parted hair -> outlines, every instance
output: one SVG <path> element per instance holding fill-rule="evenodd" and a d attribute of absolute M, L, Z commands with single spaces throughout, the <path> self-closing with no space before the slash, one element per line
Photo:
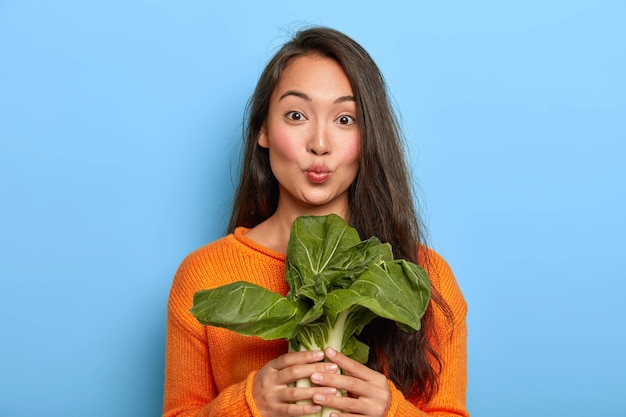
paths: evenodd
<path fill-rule="evenodd" d="M 228 231 L 232 232 L 238 226 L 253 227 L 270 217 L 278 206 L 279 188 L 270 166 L 268 150 L 258 145 L 257 140 L 268 115 L 271 97 L 284 69 L 298 56 L 318 55 L 334 59 L 342 68 L 350 82 L 355 96 L 361 147 L 358 175 L 349 190 L 349 222 L 359 233 L 363 240 L 373 236 L 391 244 L 395 257 L 418 263 L 418 251 L 421 266 L 428 262 L 424 229 L 416 210 L 411 178 L 406 162 L 403 136 L 389 99 L 386 84 L 379 68 L 364 48 L 345 34 L 330 28 L 317 27 L 300 30 L 272 57 L 262 73 L 247 107 L 244 128 L 244 144 L 240 179 L 235 195 Z M 433 327 L 433 302 L 451 320 L 449 309 L 433 286 L 432 300 L 422 321 L 422 329 L 415 333 L 404 332 L 384 319 L 375 319 L 358 337 L 371 347 L 367 366 L 386 374 L 407 397 L 428 401 L 437 390 L 441 361 L 430 335 Z"/>

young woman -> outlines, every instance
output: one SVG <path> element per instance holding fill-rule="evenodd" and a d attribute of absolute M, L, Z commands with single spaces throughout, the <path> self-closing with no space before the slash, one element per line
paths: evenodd
<path fill-rule="evenodd" d="M 263 71 L 249 105 L 242 173 L 235 198 L 228 235 L 195 251 L 184 260 L 175 276 L 170 295 L 168 314 L 164 416 L 252 416 L 269 417 L 298 416 L 316 412 L 324 404 L 343 411 L 336 416 L 468 416 L 465 404 L 466 368 L 466 303 L 446 262 L 424 245 L 422 228 L 414 206 L 400 132 L 387 98 L 385 83 L 375 63 L 361 46 L 340 32 L 325 28 L 302 30 L 279 50 Z M 410 335 L 383 319 L 374 320 L 359 337 L 370 346 L 370 359 L 365 366 L 327 348 L 324 352 L 287 352 L 287 343 L 242 336 L 224 329 L 201 326 L 189 312 L 194 292 L 244 279 L 285 295 L 289 289 L 284 279 L 286 248 L 293 219 L 302 214 L 323 215 L 337 213 L 358 230 L 363 240 L 374 235 L 393 246 L 394 256 L 420 264 L 429 272 L 433 295 L 420 331 Z M 308 376 L 318 385 L 311 388 L 290 387 L 289 383 Z M 348 390 L 348 397 L 335 396 L 337 390 Z M 298 404 L 302 399 L 313 399 L 312 404 Z"/>

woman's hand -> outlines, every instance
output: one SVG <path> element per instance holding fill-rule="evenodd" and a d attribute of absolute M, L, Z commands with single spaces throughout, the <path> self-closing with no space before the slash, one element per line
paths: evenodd
<path fill-rule="evenodd" d="M 311 375 L 311 379 L 315 384 L 347 391 L 350 396 L 344 397 L 316 392 L 313 397 L 313 401 L 317 404 L 334 408 L 343 412 L 334 413 L 330 416 L 341 417 L 366 416 L 375 417 L 384 417 L 388 411 L 391 399 L 391 394 L 387 379 L 384 375 L 365 366 L 328 347 L 325 351 L 327 360 L 338 365 L 344 371 L 344 375 L 318 372 Z"/>
<path fill-rule="evenodd" d="M 337 388 L 321 386 L 308 388 L 292 387 L 288 385 L 302 378 L 309 378 L 312 374 L 325 376 L 337 373 L 337 364 L 330 362 L 320 362 L 324 357 L 324 353 L 320 351 L 303 351 L 286 353 L 269 362 L 258 371 L 253 381 L 252 396 L 261 415 L 269 417 L 298 416 L 320 412 L 321 406 L 312 403 L 308 404 L 295 404 L 301 400 L 312 400 L 314 395 L 329 396 L 335 396 Z"/>

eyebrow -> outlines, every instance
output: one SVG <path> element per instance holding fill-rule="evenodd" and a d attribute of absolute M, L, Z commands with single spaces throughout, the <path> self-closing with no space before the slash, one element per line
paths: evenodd
<path fill-rule="evenodd" d="M 293 90 L 289 90 L 280 96 L 279 101 L 289 96 L 293 96 L 298 97 L 310 102 L 312 101 L 312 98 L 306 94 L 298 91 Z M 356 101 L 354 96 L 346 95 L 348 96 L 342 96 L 338 98 L 333 102 L 337 104 L 352 101 Z"/>

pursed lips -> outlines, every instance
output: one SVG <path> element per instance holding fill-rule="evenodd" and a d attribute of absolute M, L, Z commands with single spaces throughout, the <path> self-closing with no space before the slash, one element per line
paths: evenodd
<path fill-rule="evenodd" d="M 326 181 L 330 175 L 330 170 L 326 167 L 322 165 L 311 165 L 306 170 L 306 175 L 312 182 L 317 183 L 322 183 Z"/>

